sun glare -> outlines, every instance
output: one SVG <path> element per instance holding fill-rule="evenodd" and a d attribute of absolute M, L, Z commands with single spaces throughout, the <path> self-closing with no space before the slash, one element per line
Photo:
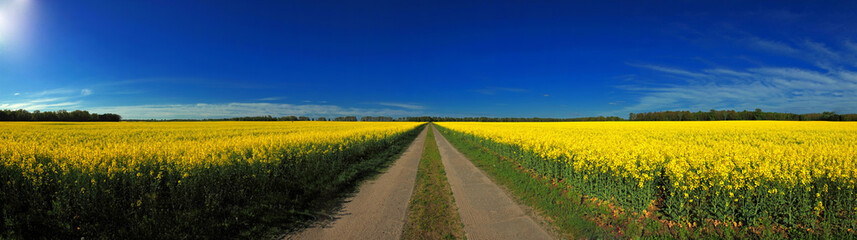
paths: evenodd
<path fill-rule="evenodd" d="M 12 42 L 21 40 L 24 28 L 25 27 L 28 13 L 28 9 L 31 2 L 28 0 L 16 0 L 8 1 L 0 0 L 0 46 L 4 47 L 8 47 Z"/>
<path fill-rule="evenodd" d="M 10 32 L 9 27 L 10 29 L 10 24 L 5 9 L 0 6 L 0 44 L 4 43 L 5 38 L 6 39 L 8 32 Z"/>

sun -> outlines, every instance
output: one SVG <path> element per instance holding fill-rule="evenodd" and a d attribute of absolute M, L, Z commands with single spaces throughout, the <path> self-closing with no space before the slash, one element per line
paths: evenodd
<path fill-rule="evenodd" d="M 6 38 L 10 31 L 10 22 L 8 19 L 8 17 L 4 8 L 0 8 L 0 44 L 2 44 Z"/>
<path fill-rule="evenodd" d="M 31 1 L 29 0 L 0 0 L 0 46 L 8 45 L 15 41 L 20 40 L 22 33 L 25 29 L 28 12 Z"/>

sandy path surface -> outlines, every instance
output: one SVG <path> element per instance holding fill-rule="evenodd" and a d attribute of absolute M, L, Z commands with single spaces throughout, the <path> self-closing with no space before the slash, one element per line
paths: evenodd
<path fill-rule="evenodd" d="M 384 173 L 374 180 L 368 181 L 362 184 L 359 190 L 353 198 L 347 200 L 343 208 L 336 216 L 334 221 L 324 226 L 314 226 L 296 235 L 286 237 L 286 239 L 400 239 L 407 216 L 408 204 L 414 188 L 416 175 L 424 146 L 428 126 L 426 127 L 396 162 Z"/>
<path fill-rule="evenodd" d="M 456 149 L 434 128 L 435 137 L 460 216 L 463 224 L 467 239 L 553 239 L 553 236 L 546 231 L 523 211 L 523 209 L 476 167 L 462 154 Z"/>

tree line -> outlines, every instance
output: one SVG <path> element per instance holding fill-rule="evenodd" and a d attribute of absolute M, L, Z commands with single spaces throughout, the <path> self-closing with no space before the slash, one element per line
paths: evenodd
<path fill-rule="evenodd" d="M 380 116 L 375 116 L 377 117 L 371 116 L 365 116 L 360 118 L 360 121 L 377 121 L 388 122 L 395 121 L 392 117 Z"/>
<path fill-rule="evenodd" d="M 266 116 L 260 116 L 238 117 L 233 118 L 215 119 L 205 119 L 211 121 L 326 121 L 325 117 L 317 119 L 304 116 L 287 116 L 275 117 L 268 115 Z"/>
<path fill-rule="evenodd" d="M 247 116 L 243 117 L 223 118 L 192 119 L 142 119 L 126 120 L 129 121 L 136 121 L 155 122 L 166 121 L 164 122 L 175 121 L 332 121 L 324 117 L 313 118 L 304 116 L 288 116 L 274 117 L 270 115 L 265 116 Z"/>
<path fill-rule="evenodd" d="M 857 121 L 857 114 L 839 114 L 831 112 L 799 114 L 789 113 L 765 112 L 760 109 L 753 111 L 717 110 L 713 109 L 707 112 L 675 111 L 645 112 L 641 113 L 629 113 L 628 121 L 709 121 L 732 120 L 776 120 L 799 121 Z M 269 115 L 265 116 L 254 116 L 227 118 L 194 120 L 186 119 L 158 120 L 134 120 L 138 121 L 365 121 L 398 121 L 421 122 L 564 122 L 587 121 L 623 121 L 627 120 L 615 116 L 607 116 L 571 118 L 523 118 L 505 117 L 501 118 L 493 117 L 443 117 L 421 116 L 400 117 L 396 118 L 384 116 L 341 116 L 332 118 L 320 117 L 315 118 L 304 116 L 287 116 L 275 117 Z M 0 121 L 119 121 L 123 120 L 120 115 L 111 113 L 99 114 L 81 110 L 69 111 L 64 110 L 54 111 L 42 111 L 36 110 L 32 112 L 22 109 L 17 110 L 0 110 Z"/>
<path fill-rule="evenodd" d="M 68 121 L 79 122 L 110 121 L 121 121 L 122 117 L 117 114 L 108 113 L 104 114 L 91 113 L 87 111 L 79 110 L 75 110 L 70 112 L 65 110 L 53 111 L 42 111 L 36 110 L 32 112 L 23 109 L 15 110 L 10 110 L 0 110 L 0 121 Z"/>
<path fill-rule="evenodd" d="M 331 118 L 321 117 L 293 116 L 286 116 L 276 117 L 269 115 L 264 116 L 248 116 L 244 117 L 222 118 L 193 119 L 143 119 L 125 120 L 129 121 L 162 122 L 177 121 L 358 121 L 358 118 L 355 116 L 346 116 Z"/>
<path fill-rule="evenodd" d="M 834 112 L 813 113 L 801 114 L 770 112 L 765 112 L 760 109 L 755 109 L 755 111 L 749 111 L 745 110 L 740 112 L 733 110 L 715 110 L 713 109 L 707 112 L 700 111 L 696 112 L 684 111 L 669 111 L 636 113 L 630 113 L 628 120 L 633 121 L 709 121 L 732 120 L 776 120 L 799 121 L 857 121 L 857 114 L 838 114 Z"/>

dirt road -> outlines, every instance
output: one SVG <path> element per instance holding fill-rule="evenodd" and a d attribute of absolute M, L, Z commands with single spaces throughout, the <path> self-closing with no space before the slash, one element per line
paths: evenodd
<path fill-rule="evenodd" d="M 521 207 L 515 202 L 502 190 L 469 161 L 466 157 L 455 149 L 435 128 L 434 131 L 435 137 L 460 216 L 468 239 L 553 239 L 553 236 L 546 231 L 525 213 Z"/>
<path fill-rule="evenodd" d="M 384 173 L 376 179 L 362 184 L 354 197 L 346 201 L 342 210 L 335 216 L 336 220 L 325 226 L 315 226 L 293 236 L 285 237 L 289 239 L 400 239 L 407 216 L 408 204 L 411 197 L 415 183 L 416 175 L 424 146 L 427 130 L 423 130 L 402 156 Z"/>

